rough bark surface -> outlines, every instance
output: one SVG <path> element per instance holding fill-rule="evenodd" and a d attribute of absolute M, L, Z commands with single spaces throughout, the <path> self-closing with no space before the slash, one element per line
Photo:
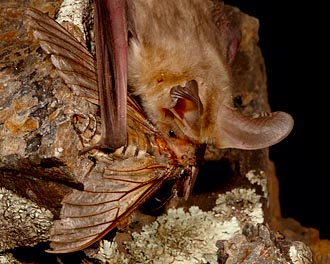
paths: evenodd
<path fill-rule="evenodd" d="M 94 163 L 85 155 L 79 155 L 83 139 L 91 137 L 87 128 L 91 120 L 98 120 L 98 108 L 75 96 L 58 75 L 48 55 L 44 53 L 27 29 L 23 14 L 26 6 L 34 6 L 53 17 L 59 9 L 60 1 L 24 1 L 25 5 L 9 1 L 0 3 L 0 188 L 0 210 L 1 236 L 0 253 L 15 248 L 12 255 L 7 253 L 0 257 L 0 263 L 14 263 L 16 262 L 1 262 L 7 258 L 13 261 L 15 256 L 23 263 L 38 263 L 38 257 L 29 262 L 21 258 L 20 246 L 34 245 L 48 239 L 52 218 L 58 218 L 63 198 L 74 189 L 83 189 L 84 179 L 92 169 Z M 220 225 L 215 224 L 206 228 L 217 233 L 219 228 L 225 226 L 232 236 L 219 239 L 217 246 L 213 243 L 213 257 L 198 256 L 201 260 L 222 263 L 311 263 L 311 252 L 307 245 L 313 250 L 313 263 L 329 263 L 330 242 L 320 240 L 316 230 L 302 227 L 293 220 L 281 218 L 278 196 L 278 186 L 274 166 L 269 159 L 267 149 L 254 151 L 228 150 L 220 150 L 208 148 L 193 194 L 187 202 L 177 199 L 172 200 L 168 207 L 185 207 L 198 206 L 203 212 L 193 210 L 186 214 L 179 211 L 158 218 L 137 213 L 131 221 L 116 236 L 117 247 L 106 246 L 106 242 L 102 242 L 101 253 L 91 252 L 90 256 L 97 257 L 103 262 L 109 261 L 110 251 L 115 254 L 111 257 L 111 263 L 136 263 L 141 257 L 141 249 L 132 243 L 127 250 L 127 243 L 144 240 L 141 225 L 157 223 L 156 237 L 165 237 L 162 242 L 173 239 L 166 231 L 169 227 L 163 223 L 181 219 L 183 223 L 193 223 L 189 227 L 196 230 L 211 218 L 216 223 L 215 217 L 220 215 Z M 236 107 L 247 114 L 270 110 L 268 103 L 265 67 L 262 55 L 258 45 L 258 20 L 240 12 L 238 9 L 227 6 L 226 10 L 231 14 L 232 23 L 240 23 L 243 36 L 239 51 L 232 65 L 235 83 L 233 100 Z M 69 257 L 81 263 L 94 263 L 91 258 L 79 253 L 70 256 L 60 257 L 60 263 L 69 263 Z M 180 250 L 172 249 L 169 255 L 178 253 L 178 260 L 182 260 L 182 248 L 190 248 L 191 244 L 197 243 L 189 239 L 184 242 L 180 239 Z M 150 251 L 150 259 L 167 256 L 165 251 Z M 12 240 L 14 231 L 24 233 L 24 229 L 29 230 L 18 242 L 16 238 Z M 157 244 L 159 240 L 145 240 L 146 244 Z M 182 231 L 178 230 L 175 239 L 182 238 Z M 142 237 L 130 234 L 135 231 L 140 232 Z M 29 220 L 32 214 L 36 224 Z M 77 130 L 86 132 L 80 135 Z M 232 223 L 228 227 L 223 223 Z M 149 257 L 146 252 L 142 257 Z M 48 259 L 56 259 L 51 255 Z M 205 213 L 211 211 L 211 215 Z"/>

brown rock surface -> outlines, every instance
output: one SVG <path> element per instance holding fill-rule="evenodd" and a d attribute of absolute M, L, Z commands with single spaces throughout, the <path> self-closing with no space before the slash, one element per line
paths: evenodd
<path fill-rule="evenodd" d="M 1 5 L 2 18 L 6 18 L 7 23 L 0 23 L 2 33 L 0 70 L 1 78 L 0 84 L 1 88 L 0 131 L 1 138 L 0 145 L 0 164 L 1 172 L 0 185 L 49 209 L 57 216 L 63 196 L 68 193 L 71 187 L 83 188 L 79 181 L 89 169 L 91 163 L 86 159 L 78 155 L 78 148 L 80 141 L 77 134 L 74 130 L 71 122 L 76 103 L 70 91 L 63 81 L 57 74 L 47 55 L 41 51 L 39 45 L 27 31 L 23 14 L 25 9 L 21 5 L 18 9 L 11 3 Z M 48 3 L 44 6 L 40 4 L 41 9 L 51 10 Z"/>

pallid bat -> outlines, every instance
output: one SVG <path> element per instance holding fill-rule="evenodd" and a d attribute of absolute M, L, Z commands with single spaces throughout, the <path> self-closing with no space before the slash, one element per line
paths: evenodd
<path fill-rule="evenodd" d="M 170 1 L 150 0 L 141 1 L 108 0 L 95 2 L 97 74 L 99 93 L 87 96 L 100 102 L 102 121 L 102 139 L 95 147 L 114 149 L 124 144 L 129 145 L 126 129 L 126 64 L 128 59 L 128 84 L 132 93 L 139 98 L 148 117 L 161 130 L 164 141 L 173 147 L 165 150 L 174 152 L 179 164 L 190 164 L 194 145 L 203 143 L 212 144 L 220 148 L 256 149 L 270 146 L 278 142 L 288 135 L 294 123 L 291 116 L 282 112 L 261 115 L 257 117 L 246 117 L 231 107 L 231 82 L 229 66 L 236 52 L 239 40 L 236 33 L 232 34 L 225 24 L 219 26 L 219 21 L 225 22 L 222 12 L 223 3 L 215 0 Z M 74 194 L 63 207 L 63 220 L 55 227 L 53 252 L 69 252 L 85 248 L 116 226 L 121 218 L 126 216 L 153 192 L 158 188 L 159 184 L 175 172 L 163 171 L 161 181 L 153 182 L 153 175 L 148 181 L 147 193 L 130 196 L 129 201 L 119 198 L 124 204 L 115 206 L 115 212 L 105 222 L 106 227 L 92 229 L 92 214 L 90 205 L 84 205 L 78 202 L 75 208 L 70 208 L 72 202 L 83 198 L 86 202 L 91 198 L 88 193 L 96 193 L 95 197 L 101 196 L 97 189 L 97 185 L 89 184 L 90 188 L 82 194 Z M 58 40 L 52 33 L 50 40 L 47 31 L 59 30 L 56 26 L 43 17 L 35 17 L 31 10 L 30 17 L 43 29 L 35 28 L 35 32 L 40 38 L 44 49 L 54 55 L 54 64 L 62 73 L 65 80 L 73 86 L 86 86 L 82 91 L 87 94 L 95 83 L 84 78 L 75 84 L 75 78 L 84 76 L 90 69 L 85 65 L 86 61 L 92 64 L 90 58 L 80 63 L 68 63 L 67 58 L 74 60 L 81 57 L 72 51 L 68 53 L 65 63 L 61 65 L 62 52 L 77 48 L 74 40 L 66 41 L 67 34 L 60 30 L 65 38 Z M 118 197 L 113 197 L 116 192 L 124 193 L 124 197 L 131 192 L 117 189 L 108 191 L 113 202 L 118 202 Z M 107 179 L 116 186 L 118 179 L 103 177 L 98 180 Z M 64 40 L 66 44 L 56 47 L 52 46 Z M 72 67 L 70 74 L 65 67 L 66 63 Z M 145 169 L 155 166 L 147 162 Z M 76 50 L 86 54 L 85 50 L 80 47 Z M 45 19 L 48 26 L 39 22 Z M 183 183 L 191 188 L 191 179 L 188 184 Z M 78 235 L 82 229 L 86 232 Z M 115 76 L 114 82 L 109 78 Z M 149 188 L 151 181 L 154 187 Z"/>
<path fill-rule="evenodd" d="M 293 126 L 293 118 L 285 112 L 263 113 L 256 117 L 246 117 L 232 107 L 232 84 L 230 67 L 239 45 L 240 33 L 237 28 L 230 28 L 224 12 L 224 3 L 220 0 L 192 0 L 186 1 L 166 0 L 95 0 L 95 37 L 99 94 L 101 110 L 102 126 L 101 141 L 94 147 L 114 149 L 127 144 L 126 110 L 127 78 L 131 93 L 140 99 L 142 106 L 148 117 L 164 134 L 179 138 L 188 138 L 198 144 L 202 143 L 213 144 L 219 148 L 257 149 L 268 147 L 279 142 L 289 134 Z"/>
<path fill-rule="evenodd" d="M 95 0 L 95 37 L 99 94 L 102 122 L 101 141 L 94 147 L 115 148 L 125 145 L 127 140 L 126 119 L 127 78 L 131 93 L 139 98 L 148 117 L 163 133 L 182 138 L 188 138 L 199 144 L 203 143 L 212 144 L 219 148 L 257 149 L 267 147 L 277 143 L 289 134 L 293 126 L 293 119 L 289 114 L 282 112 L 263 114 L 253 118 L 244 116 L 234 109 L 231 102 L 232 83 L 229 65 L 232 61 L 238 48 L 239 40 L 239 30 L 229 28 L 224 12 L 223 0 L 194 0 L 186 1 L 166 0 Z M 114 75 L 114 82 L 110 77 Z"/>
<path fill-rule="evenodd" d="M 219 0 L 191 0 L 187 1 L 167 0 L 135 0 L 127 2 L 127 11 L 129 36 L 128 51 L 128 84 L 133 95 L 138 96 L 147 115 L 165 134 L 170 133 L 178 137 L 187 137 L 197 143 L 213 144 L 219 148 L 258 149 L 268 147 L 280 141 L 289 134 L 293 126 L 293 118 L 285 112 L 263 113 L 256 117 L 250 117 L 244 116 L 232 107 L 232 83 L 230 69 L 230 65 L 238 48 L 240 33 L 234 28 L 229 28 L 224 12 L 223 2 Z"/>
<path fill-rule="evenodd" d="M 118 148 L 108 155 L 103 154 L 95 156 L 95 165 L 83 179 L 84 190 L 74 190 L 63 198 L 60 219 L 55 221 L 51 234 L 50 253 L 66 253 L 84 249 L 101 238 L 114 228 L 150 197 L 167 181 L 174 182 L 173 188 L 186 198 L 189 194 L 198 171 L 198 162 L 196 158 L 199 152 L 203 153 L 203 147 L 201 148 L 189 140 L 161 134 L 158 130 L 148 119 L 141 108 L 129 95 L 127 101 L 127 142 L 125 147 Z M 94 104 L 100 104 L 98 92 L 96 64 L 94 58 L 86 48 L 82 45 L 63 28 L 48 16 L 35 9 L 27 9 L 26 13 L 29 27 L 45 52 L 51 55 L 52 62 L 66 83 L 79 98 L 84 98 Z"/>

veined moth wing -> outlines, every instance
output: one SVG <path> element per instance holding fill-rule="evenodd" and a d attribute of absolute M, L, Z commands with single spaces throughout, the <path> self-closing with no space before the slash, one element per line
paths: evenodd
<path fill-rule="evenodd" d="M 51 55 L 52 62 L 60 75 L 75 94 L 85 98 L 95 104 L 99 104 L 98 99 L 97 77 L 94 57 L 90 53 L 84 46 L 80 43 L 67 31 L 55 21 L 40 11 L 32 8 L 27 8 L 26 13 L 28 20 L 28 24 L 32 31 L 35 38 L 39 41 L 40 45 L 44 51 Z"/>
<path fill-rule="evenodd" d="M 51 58 L 52 62 L 59 72 L 61 76 L 72 89 L 74 93 L 83 97 L 92 102 L 100 105 L 102 122 L 101 135 L 99 142 L 84 151 L 94 148 L 106 148 L 114 146 L 122 146 L 121 142 L 126 141 L 127 134 L 126 128 L 120 130 L 114 127 L 117 123 L 123 126 L 122 122 L 126 123 L 126 115 L 123 121 L 118 117 L 110 116 L 113 115 L 120 114 L 117 109 L 104 109 L 107 108 L 114 108 L 115 104 L 108 95 L 110 87 L 107 87 L 108 90 L 100 90 L 98 86 L 98 77 L 95 59 L 83 45 L 77 41 L 74 37 L 55 21 L 49 18 L 45 20 L 45 14 L 37 10 L 31 8 L 27 10 L 28 23 L 33 32 L 34 37 L 39 41 L 41 46 L 47 53 L 51 54 Z M 123 98 L 125 107 L 125 115 L 127 101 L 126 94 Z M 106 76 L 111 80 L 112 76 Z"/>
<path fill-rule="evenodd" d="M 176 178 L 183 183 L 184 189 L 189 191 L 193 181 L 198 171 L 195 167 L 195 158 L 191 156 L 195 149 L 194 145 L 182 143 L 179 147 L 175 140 L 171 143 L 178 147 L 182 155 L 189 153 L 189 164 L 180 164 L 177 159 L 177 155 L 171 149 L 168 139 L 163 138 L 154 126 L 150 123 L 140 107 L 132 98 L 128 96 L 128 143 L 126 147 L 122 147 L 109 155 L 95 155 L 96 163 L 84 180 L 84 191 L 76 190 L 63 198 L 60 219 L 56 220 L 51 231 L 51 249 L 47 252 L 56 253 L 66 253 L 84 249 L 98 240 L 118 225 L 120 221 L 140 206 L 143 202 L 154 194 L 166 180 Z M 48 16 L 35 9 L 27 9 L 26 13 L 28 17 L 29 25 L 42 48 L 49 54 L 54 65 L 68 86 L 72 88 L 73 92 L 93 103 L 98 105 L 98 96 L 97 79 L 94 58 L 83 45 L 79 44 L 66 30 Z M 181 179 L 182 171 L 185 171 L 185 177 Z"/>
<path fill-rule="evenodd" d="M 36 9 L 28 8 L 26 12 L 30 29 L 31 29 L 35 38 L 39 41 L 40 45 L 44 51 L 51 55 L 51 59 L 59 74 L 63 78 L 65 82 L 72 90 L 75 94 L 89 101 L 94 104 L 99 105 L 98 89 L 97 82 L 96 63 L 94 58 L 87 49 L 80 43 L 65 29 L 62 26 L 42 12 Z M 147 119 L 141 107 L 130 97 L 127 97 L 128 109 L 127 109 L 129 118 L 133 119 L 138 122 L 146 129 L 152 128 L 151 124 Z M 152 129 L 152 133 L 156 130 Z"/>
<path fill-rule="evenodd" d="M 169 160 L 163 157 L 154 157 L 146 153 L 139 157 L 134 157 L 118 161 L 113 163 L 98 162 L 92 171 L 84 185 L 84 191 L 75 190 L 63 199 L 60 220 L 56 220 L 51 235 L 51 249 L 47 252 L 56 253 L 66 253 L 84 249 L 98 240 L 118 225 L 119 221 L 126 217 L 136 209 L 158 189 L 168 178 L 178 174 L 178 167 L 174 166 L 168 166 Z"/>

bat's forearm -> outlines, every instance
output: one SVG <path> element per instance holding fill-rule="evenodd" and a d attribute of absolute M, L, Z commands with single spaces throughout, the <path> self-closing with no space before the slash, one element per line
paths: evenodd
<path fill-rule="evenodd" d="M 102 123 L 102 137 L 98 147 L 115 149 L 127 143 L 127 51 L 127 36 L 125 8 L 125 1 L 121 0 L 95 0 L 95 12 L 94 18 L 95 28 L 95 37 L 97 64 L 97 71 Z"/>

